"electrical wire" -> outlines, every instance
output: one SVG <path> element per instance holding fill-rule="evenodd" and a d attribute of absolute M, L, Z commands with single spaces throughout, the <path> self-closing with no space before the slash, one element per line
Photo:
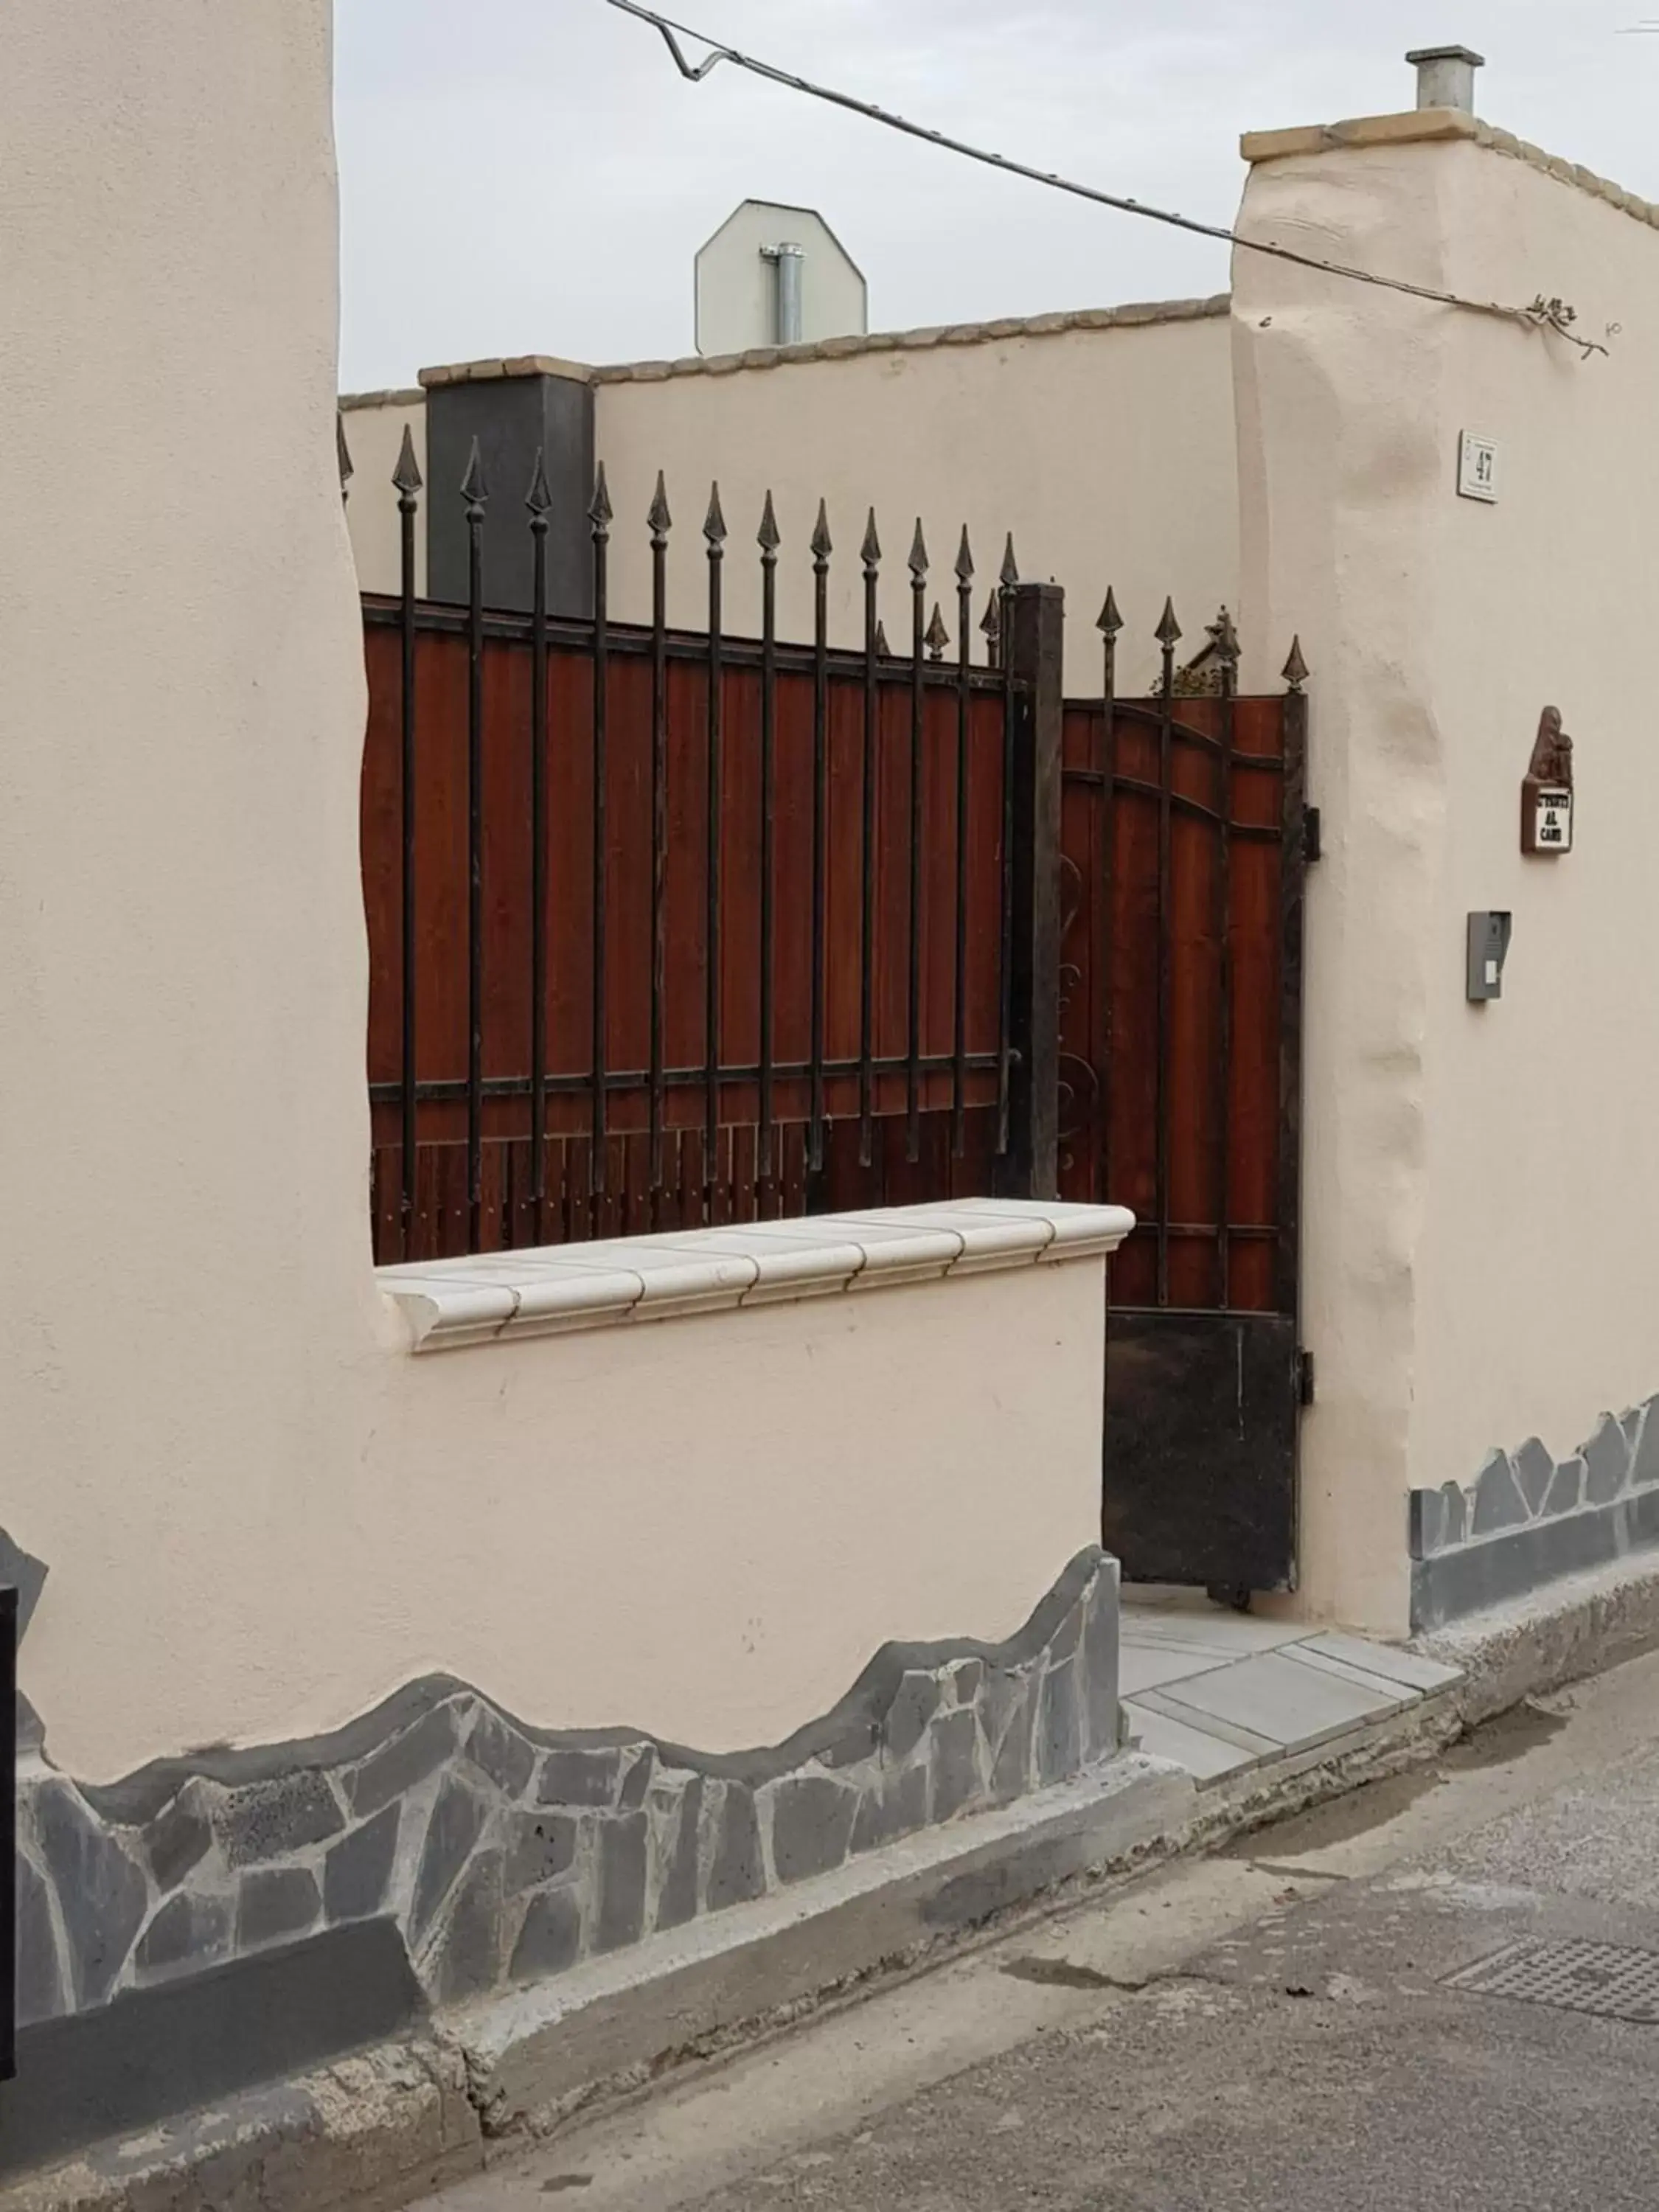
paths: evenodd
<path fill-rule="evenodd" d="M 652 26 L 661 34 L 682 76 L 700 82 L 721 60 L 773 83 L 855 113 L 915 138 L 994 168 L 1129 215 L 1349 281 L 1362 283 L 1434 303 L 1553 331 L 1586 355 L 1607 352 L 1606 347 L 1577 333 L 1575 311 L 1559 298 L 1538 297 L 1528 307 L 1508 307 L 1323 258 L 1273 242 L 1249 238 L 1228 226 L 1208 223 L 1134 198 L 1121 196 L 1030 166 L 916 123 L 852 94 L 813 82 L 755 58 L 664 15 L 636 0 L 608 0 L 606 3 Z M 708 49 L 701 63 L 690 63 L 678 43 L 683 37 Z"/>

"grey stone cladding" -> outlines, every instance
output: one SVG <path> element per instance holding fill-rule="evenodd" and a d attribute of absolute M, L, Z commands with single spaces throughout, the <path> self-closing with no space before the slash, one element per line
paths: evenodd
<path fill-rule="evenodd" d="M 919 1830 L 996 1807 L 1112 1757 L 1119 1749 L 1117 1563 L 1093 1547 L 1075 1559 L 1023 1629 L 1001 1647 L 969 1642 L 884 1647 L 836 1708 L 778 1747 L 747 1754 L 700 1755 L 638 1733 L 554 1734 L 524 1726 L 462 1683 L 441 1676 L 416 1682 L 336 1735 L 257 1752 L 217 1751 L 158 1764 L 111 1786 L 76 1785 L 33 1753 L 20 1778 L 20 2022 L 27 2026 L 362 1920 L 392 1919 L 429 2000 L 447 2004 L 549 1974 L 820 1875 Z"/>
<path fill-rule="evenodd" d="M 1413 1630 L 1424 1632 L 1476 1611 L 1515 1598 L 1568 1574 L 1604 1565 L 1659 1544 L 1659 1397 L 1618 1416 L 1604 1414 L 1587 1443 L 1559 1463 L 1536 1437 L 1512 1453 L 1494 1450 L 1472 1485 L 1411 1492 L 1408 1522 Z"/>

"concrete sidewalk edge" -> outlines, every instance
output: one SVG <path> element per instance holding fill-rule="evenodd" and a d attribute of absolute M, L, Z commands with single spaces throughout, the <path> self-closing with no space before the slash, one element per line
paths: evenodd
<path fill-rule="evenodd" d="M 1418 1637 L 1410 1647 L 1463 1672 L 1466 1679 L 1456 1696 L 1464 1720 L 1470 1728 L 1482 1724 L 1532 1697 L 1544 1695 L 1593 1674 L 1601 1674 L 1659 1645 L 1659 1553 L 1651 1553 L 1563 1578 L 1504 1604 Z"/>

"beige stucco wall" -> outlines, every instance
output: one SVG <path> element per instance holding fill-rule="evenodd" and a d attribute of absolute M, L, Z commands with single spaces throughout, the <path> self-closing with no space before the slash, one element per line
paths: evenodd
<path fill-rule="evenodd" d="M 1487 301 L 1567 295 L 1591 337 L 1618 324 L 1608 357 L 1590 360 L 1535 328 L 1329 279 L 1247 252 L 1237 256 L 1235 300 L 1247 637 L 1298 627 L 1312 667 L 1312 796 L 1324 809 L 1326 859 L 1310 878 L 1308 914 L 1305 1334 L 1319 1360 L 1319 1400 L 1304 1429 L 1304 1604 L 1321 1614 L 1399 1630 L 1407 1618 L 1406 1496 L 1409 1487 L 1474 1478 L 1489 1449 L 1538 1434 L 1565 1455 L 1595 1424 L 1659 1384 L 1659 1335 L 1650 1288 L 1659 1198 L 1659 971 L 1647 954 L 1659 761 L 1640 684 L 1618 641 L 1642 635 L 1659 561 L 1659 437 L 1651 400 L 1659 355 L 1659 236 L 1650 223 L 1500 139 L 1364 143 L 1295 153 L 1254 168 L 1243 218 L 1249 233 Z M 1562 861 L 1523 860 L 1518 851 L 1519 789 L 1543 705 L 1559 704 L 1578 744 L 1579 849 Z M 1464 1002 L 1465 914 L 1510 908 L 1516 929 L 1501 1004 L 1475 1009 Z M 1500 441 L 1500 503 L 1487 508 L 1455 495 L 1458 431 L 1467 428 Z"/>
<path fill-rule="evenodd" d="M 0 506 L 37 523 L 0 534 L 0 1524 L 52 1569 L 21 1668 L 58 1761 L 92 1779 L 207 1741 L 256 1741 L 335 1725 L 424 1668 L 463 1674 L 535 1723 L 630 1722 L 714 1746 L 781 1735 L 830 1703 L 886 1637 L 1010 1632 L 1095 1528 L 1100 1338 L 1097 1265 L 576 1338 L 413 1358 L 370 1270 L 358 782 L 364 700 L 356 591 L 335 468 L 336 230 L 327 0 L 152 0 L 143 9 L 95 0 L 16 15 L 0 76 L 0 290 L 12 307 L 0 337 Z"/>
<path fill-rule="evenodd" d="M 869 507 L 875 506 L 884 557 L 879 611 L 893 648 L 908 651 L 911 622 L 908 554 L 919 514 L 932 561 L 929 589 L 955 638 L 957 549 L 965 523 L 977 567 L 973 615 L 978 625 L 1012 531 L 1022 574 L 1067 589 L 1067 684 L 1079 696 L 1097 692 L 1102 670 L 1095 618 L 1111 584 L 1127 625 L 1120 648 L 1120 689 L 1151 685 L 1158 660 L 1153 633 L 1171 593 L 1194 653 L 1222 602 L 1236 607 L 1239 574 L 1231 357 L 1224 301 L 880 337 L 800 358 L 763 349 L 751 361 L 594 370 L 596 447 L 605 463 L 617 520 L 611 541 L 612 612 L 624 621 L 650 618 L 650 550 L 644 520 L 661 468 L 675 520 L 670 561 L 670 621 L 696 629 L 706 623 L 707 576 L 702 529 L 712 482 L 718 479 L 729 537 L 724 578 L 727 628 L 757 635 L 761 592 L 755 540 L 768 488 L 784 538 L 778 568 L 780 635 L 810 641 L 812 623 L 811 530 L 823 498 L 836 546 L 830 599 L 833 642 L 861 645 L 864 602 L 859 552 Z M 364 588 L 398 587 L 397 507 L 387 482 L 410 406 L 401 395 L 377 395 L 345 416 L 357 470 L 348 518 Z M 1263 649 L 1276 672 L 1290 641 L 1288 633 Z M 983 664 L 984 641 L 975 627 L 975 663 Z"/>
<path fill-rule="evenodd" d="M 394 592 L 401 590 L 402 523 L 398 495 L 391 482 L 398 463 L 405 428 L 410 432 L 422 477 L 426 476 L 425 399 L 418 387 L 406 391 L 350 396 L 342 401 L 342 422 L 353 470 L 346 509 L 350 544 L 363 589 Z M 417 501 L 415 519 L 416 593 L 425 592 L 427 495 L 423 489 Z"/>
<path fill-rule="evenodd" d="M 726 568 L 730 624 L 752 633 L 759 629 L 759 571 L 751 558 L 766 489 L 772 489 L 783 540 L 778 574 L 781 634 L 811 639 L 812 571 L 808 541 L 823 497 L 836 544 L 830 615 L 836 643 L 862 641 L 862 582 L 858 555 L 868 508 L 875 506 L 884 556 L 880 612 L 894 648 L 906 651 L 911 629 L 908 550 L 920 515 L 933 564 L 928 589 L 956 632 L 953 564 L 964 523 L 977 565 L 976 623 L 1012 530 L 1022 574 L 1066 586 L 1068 617 L 1067 681 L 1075 692 L 1098 690 L 1101 659 L 1094 621 L 1110 583 L 1126 618 L 1120 678 L 1126 688 L 1150 680 L 1157 654 L 1152 635 L 1171 592 L 1196 650 L 1220 603 L 1235 603 L 1238 574 L 1231 372 L 1226 318 L 1217 313 L 947 342 L 598 386 L 596 430 L 619 520 L 611 542 L 622 606 L 648 611 L 649 545 L 641 524 L 660 467 L 676 519 L 670 619 L 700 627 L 706 589 L 700 532 L 711 479 L 717 478 L 731 538 Z"/>

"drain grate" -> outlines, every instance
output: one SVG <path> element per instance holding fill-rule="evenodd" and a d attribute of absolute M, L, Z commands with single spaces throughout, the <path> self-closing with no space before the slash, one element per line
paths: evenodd
<path fill-rule="evenodd" d="M 1659 1952 L 1578 1940 L 1520 1942 L 1446 1978 L 1447 1984 L 1480 1994 L 1659 2027 Z"/>

